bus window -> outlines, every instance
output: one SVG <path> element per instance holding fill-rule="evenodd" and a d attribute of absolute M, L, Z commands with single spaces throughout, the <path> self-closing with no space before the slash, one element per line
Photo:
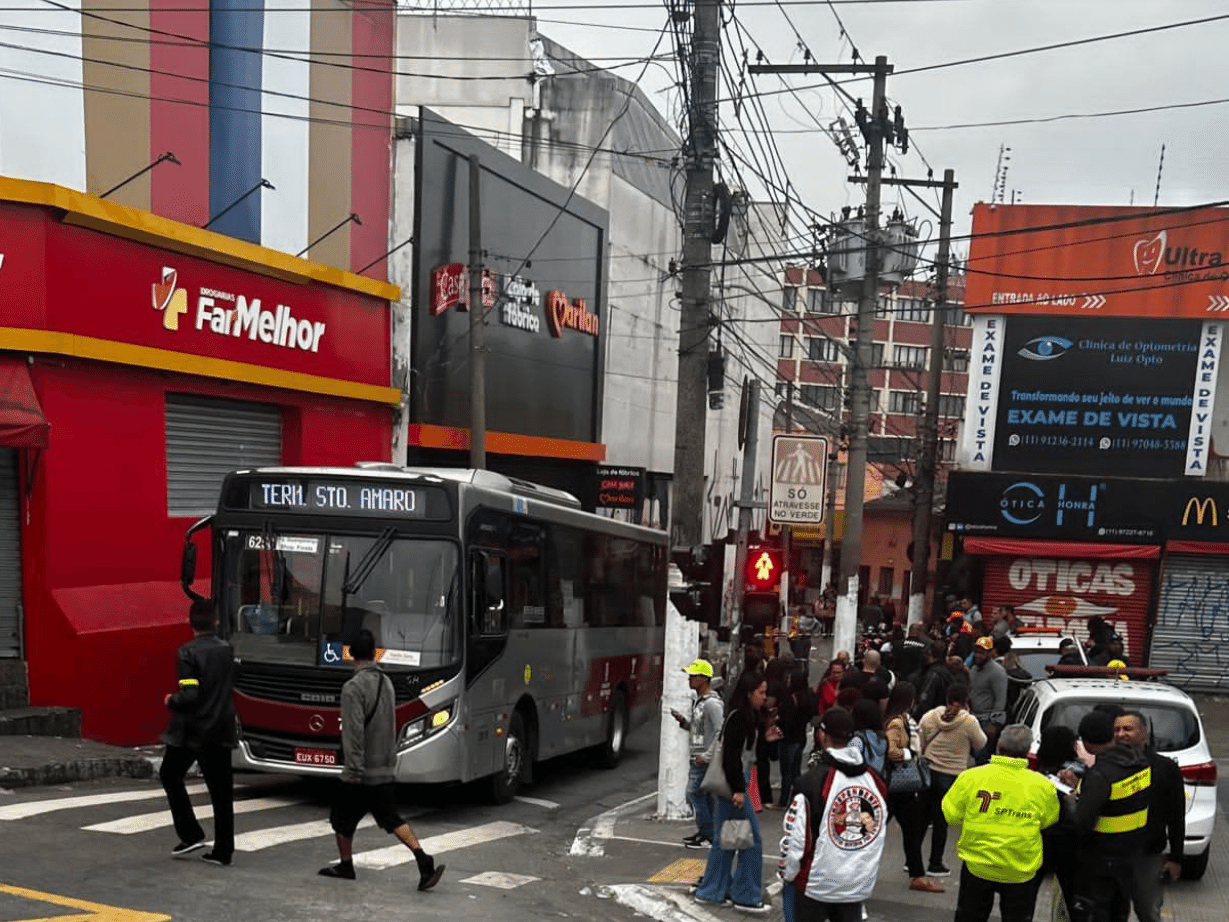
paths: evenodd
<path fill-rule="evenodd" d="M 505 576 L 504 569 L 505 560 L 502 556 L 483 551 L 473 553 L 472 581 L 474 604 L 473 609 L 474 629 L 477 634 L 491 636 L 505 633 L 507 628 L 506 621 L 507 608 L 504 595 Z"/>
<path fill-rule="evenodd" d="M 546 607 L 544 595 L 543 540 L 542 529 L 535 525 L 519 523 L 510 531 L 508 550 L 508 573 L 510 593 L 509 604 L 510 628 L 543 627 L 546 622 Z"/>

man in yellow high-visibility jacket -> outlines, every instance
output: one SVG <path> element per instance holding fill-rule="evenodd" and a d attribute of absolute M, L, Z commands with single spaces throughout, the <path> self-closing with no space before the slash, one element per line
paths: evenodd
<path fill-rule="evenodd" d="M 997 751 L 988 764 L 961 772 L 941 803 L 947 823 L 963 827 L 956 851 L 964 862 L 954 922 L 987 922 L 997 893 L 1003 922 L 1032 922 L 1037 889 L 1034 879 L 1042 861 L 1041 830 L 1056 822 L 1061 809 L 1056 789 L 1046 777 L 1030 770 L 1026 759 L 1033 739 L 1030 728 L 1018 723 L 1001 730 Z"/>

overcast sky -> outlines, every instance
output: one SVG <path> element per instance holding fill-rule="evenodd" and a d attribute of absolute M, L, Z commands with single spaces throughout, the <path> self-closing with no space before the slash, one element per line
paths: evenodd
<path fill-rule="evenodd" d="M 1163 206 L 1229 200 L 1225 152 L 1229 147 L 1229 104 L 1167 109 L 1153 113 L 941 131 L 937 126 L 1180 104 L 1229 97 L 1225 52 L 1229 45 L 1228 19 L 1092 44 L 888 78 L 888 97 L 902 107 L 918 149 L 940 177 L 944 168 L 954 168 L 958 184 L 955 234 L 967 233 L 972 203 L 991 199 L 1000 144 L 1011 148 L 1006 197 L 1032 204 L 1130 204 L 1152 205 L 1161 144 L 1166 146 L 1159 201 Z M 838 3 L 834 6 L 863 59 L 883 54 L 900 70 L 1229 13 L 1225 0 L 881 0 L 864 4 Z M 826 125 L 843 110 L 834 90 L 800 89 L 821 82 L 818 77 L 790 76 L 802 99 L 777 94 L 764 98 L 765 112 L 800 200 L 825 216 L 863 195 L 845 182 L 847 167 L 831 140 L 814 128 L 813 115 Z M 616 25 L 656 29 L 664 20 L 664 10 L 641 0 L 632 9 L 575 11 L 559 8 L 568 0 L 545 0 L 533 7 L 541 32 L 588 58 L 648 56 L 657 37 L 652 32 L 610 28 Z M 829 4 L 793 2 L 784 7 L 816 61 L 849 62 L 850 47 Z M 800 63 L 798 40 L 779 6 L 736 5 L 736 20 L 773 63 Z M 641 84 L 666 113 L 678 102 L 662 89 L 670 80 L 662 67 L 650 67 Z M 750 150 L 731 105 L 722 108 L 722 129 L 739 148 Z M 914 151 L 893 157 L 902 176 L 925 177 L 926 164 Z M 920 205 L 897 190 L 884 190 L 885 208 L 900 198 L 911 214 L 924 213 Z M 782 88 L 781 77 L 753 77 L 760 92 Z M 871 86 L 868 80 L 846 87 L 869 102 Z M 639 66 L 618 68 L 620 74 L 634 80 Z M 724 66 L 735 71 L 739 63 L 726 55 Z"/>

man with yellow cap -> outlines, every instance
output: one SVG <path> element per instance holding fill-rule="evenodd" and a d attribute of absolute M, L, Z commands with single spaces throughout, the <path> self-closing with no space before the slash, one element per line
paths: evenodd
<path fill-rule="evenodd" d="M 690 687 L 697 696 L 689 719 L 675 709 L 671 713 L 680 726 L 690 734 L 689 761 L 689 779 L 686 796 L 694 811 L 697 827 L 697 833 L 682 839 L 687 848 L 701 848 L 712 842 L 714 837 L 713 805 L 712 796 L 699 788 L 708 766 L 708 754 L 721 730 L 724 717 L 724 706 L 720 697 L 712 688 L 713 666 L 706 659 L 697 659 L 685 669 Z"/>
<path fill-rule="evenodd" d="M 994 644 L 990 636 L 982 636 L 976 640 L 973 651 L 973 664 L 970 670 L 969 700 L 970 710 L 977 719 L 987 737 L 987 745 L 974 758 L 979 766 L 988 762 L 995 749 L 999 730 L 1006 724 L 1006 710 L 1008 678 L 1004 667 L 994 659 Z"/>

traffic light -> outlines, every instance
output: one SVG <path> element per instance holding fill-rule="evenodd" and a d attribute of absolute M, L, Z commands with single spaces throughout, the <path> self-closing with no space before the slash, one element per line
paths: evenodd
<path fill-rule="evenodd" d="M 781 549 L 765 546 L 749 546 L 747 554 L 747 561 L 745 574 L 746 592 L 779 592 L 781 575 L 783 567 Z"/>

